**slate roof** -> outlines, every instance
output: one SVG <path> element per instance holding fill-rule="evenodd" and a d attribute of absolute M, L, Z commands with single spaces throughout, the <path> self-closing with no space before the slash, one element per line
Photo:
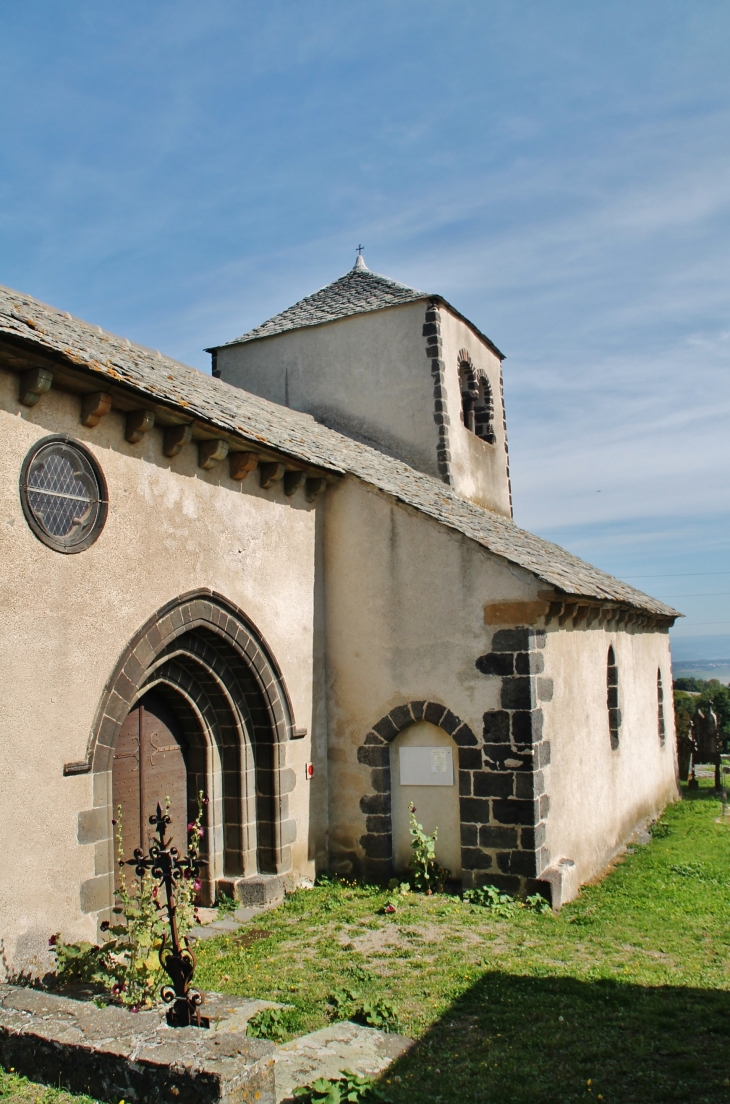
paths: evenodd
<path fill-rule="evenodd" d="M 96 386 L 115 385 L 229 434 L 276 451 L 299 462 L 339 475 L 352 475 L 463 535 L 569 595 L 615 601 L 665 617 L 679 616 L 675 610 L 582 561 L 560 547 L 517 527 L 508 519 L 465 500 L 439 480 L 317 423 L 311 416 L 277 405 L 77 319 L 18 292 L 0 287 L 0 336 L 67 362 L 91 375 Z"/>
<path fill-rule="evenodd" d="M 344 275 L 248 332 L 222 345 L 213 346 L 205 351 L 211 352 L 229 345 L 243 344 L 297 329 L 315 326 L 360 314 L 422 300 L 434 300 L 444 305 L 465 322 L 500 358 L 504 358 L 492 341 L 439 295 L 419 291 L 369 270 L 360 256 L 355 266 Z"/>

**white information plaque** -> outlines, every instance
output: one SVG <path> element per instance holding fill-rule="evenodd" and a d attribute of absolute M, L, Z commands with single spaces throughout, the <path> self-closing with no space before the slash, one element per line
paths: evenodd
<path fill-rule="evenodd" d="M 400 772 L 400 785 L 411 785 L 452 786 L 454 782 L 452 749 L 448 747 L 420 747 L 408 746 L 399 748 Z"/>

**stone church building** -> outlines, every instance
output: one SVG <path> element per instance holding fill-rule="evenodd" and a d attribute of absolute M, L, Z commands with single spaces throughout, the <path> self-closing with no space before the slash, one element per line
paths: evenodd
<path fill-rule="evenodd" d="M 542 890 L 558 906 L 604 867 L 639 824 L 677 796 L 668 630 L 677 612 L 513 524 L 501 351 L 447 301 L 369 272 L 361 258 L 346 275 L 245 335 L 212 348 L 212 378 L 12 290 L 0 289 L 1 540 L 2 555 L 0 820 L 5 866 L 0 885 L 0 936 L 6 972 L 43 969 L 49 934 L 91 939 L 112 905 L 116 870 L 113 821 L 121 807 L 125 852 L 144 842 L 155 803 L 169 797 L 177 843 L 205 792 L 206 899 L 223 889 L 249 901 L 268 898 L 325 870 L 383 881 L 408 864 L 408 802 L 428 830 L 439 827 L 437 856 L 462 886 L 495 883 L 513 892 Z"/>

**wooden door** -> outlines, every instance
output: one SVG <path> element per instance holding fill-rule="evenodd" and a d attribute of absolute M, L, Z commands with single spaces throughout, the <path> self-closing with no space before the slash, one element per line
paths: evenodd
<path fill-rule="evenodd" d="M 169 834 L 180 851 L 186 851 L 188 811 L 186 755 L 187 748 L 179 721 L 170 707 L 161 695 L 151 691 L 130 711 L 120 731 L 113 763 L 113 800 L 114 818 L 118 819 L 120 807 L 124 858 L 131 858 L 136 847 L 141 847 L 146 853 L 153 835 L 153 828 L 149 823 L 149 817 L 155 810 L 158 803 L 164 808 L 167 798 L 170 803 L 169 814 L 172 819 Z"/>

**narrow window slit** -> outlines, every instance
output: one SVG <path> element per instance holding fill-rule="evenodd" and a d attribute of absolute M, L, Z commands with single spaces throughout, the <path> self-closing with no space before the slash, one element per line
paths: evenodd
<path fill-rule="evenodd" d="M 664 707 L 664 695 L 662 677 L 660 668 L 657 672 L 657 693 L 658 715 L 658 734 L 661 746 L 664 746 L 666 738 L 666 733 Z"/>
<path fill-rule="evenodd" d="M 619 739 L 621 723 L 621 713 L 619 707 L 618 671 L 613 646 L 609 646 L 607 660 L 607 704 L 611 750 L 617 750 L 619 746 Z"/>

